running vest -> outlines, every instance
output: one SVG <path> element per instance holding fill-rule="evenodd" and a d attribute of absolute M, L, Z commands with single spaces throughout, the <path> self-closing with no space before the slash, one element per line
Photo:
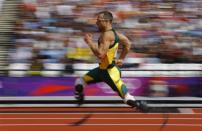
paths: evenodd
<path fill-rule="evenodd" d="M 101 59 L 99 64 L 99 68 L 101 69 L 105 69 L 112 68 L 115 64 L 114 58 L 115 59 L 118 48 L 119 40 L 118 36 L 114 29 L 111 30 L 113 31 L 115 38 L 114 43 L 110 46 L 107 52 L 107 53 L 104 58 Z M 99 40 L 98 43 L 99 45 Z"/>

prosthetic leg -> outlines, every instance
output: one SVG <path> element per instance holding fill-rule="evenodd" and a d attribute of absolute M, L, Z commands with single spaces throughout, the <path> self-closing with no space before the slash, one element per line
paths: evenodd
<path fill-rule="evenodd" d="M 85 83 L 83 80 L 84 79 L 78 78 L 75 83 L 75 90 L 74 95 L 75 93 L 75 99 L 76 99 L 79 106 L 83 104 L 84 102 L 84 95 L 83 90 Z"/>

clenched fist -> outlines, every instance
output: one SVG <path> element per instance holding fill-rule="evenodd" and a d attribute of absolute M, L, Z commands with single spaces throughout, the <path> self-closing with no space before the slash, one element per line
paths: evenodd
<path fill-rule="evenodd" d="M 116 65 L 121 66 L 123 65 L 123 60 L 122 59 L 118 59 L 116 60 L 115 61 Z"/>
<path fill-rule="evenodd" d="M 87 44 L 88 44 L 92 43 L 93 39 L 93 35 L 91 33 L 87 33 L 87 35 L 86 33 L 84 39 Z"/>

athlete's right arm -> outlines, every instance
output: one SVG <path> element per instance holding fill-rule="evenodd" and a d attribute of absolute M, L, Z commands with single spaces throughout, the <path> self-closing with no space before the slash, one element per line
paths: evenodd
<path fill-rule="evenodd" d="M 108 48 L 109 50 L 110 43 L 110 39 L 108 35 L 106 34 L 108 33 L 104 33 L 101 38 L 100 41 L 99 47 L 98 48 L 98 44 L 94 43 L 92 39 L 92 34 L 86 34 L 84 39 L 85 41 L 91 49 L 92 51 L 95 55 L 96 56 L 100 59 L 101 59 L 106 55 Z"/>

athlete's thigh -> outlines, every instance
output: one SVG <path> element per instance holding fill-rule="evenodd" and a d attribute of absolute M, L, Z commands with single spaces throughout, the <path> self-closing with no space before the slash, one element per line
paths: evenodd
<path fill-rule="evenodd" d="M 100 72 L 101 72 L 99 68 L 97 68 L 99 67 L 95 68 L 91 70 L 86 74 L 83 76 L 83 80 L 88 84 L 99 82 L 101 81 L 100 76 Z"/>
<path fill-rule="evenodd" d="M 118 67 L 114 66 L 113 68 L 107 69 L 107 74 L 104 81 L 115 91 L 119 93 L 118 94 L 122 97 L 124 97 L 128 90 L 127 89 L 124 83 L 121 79 L 121 73 Z"/>

